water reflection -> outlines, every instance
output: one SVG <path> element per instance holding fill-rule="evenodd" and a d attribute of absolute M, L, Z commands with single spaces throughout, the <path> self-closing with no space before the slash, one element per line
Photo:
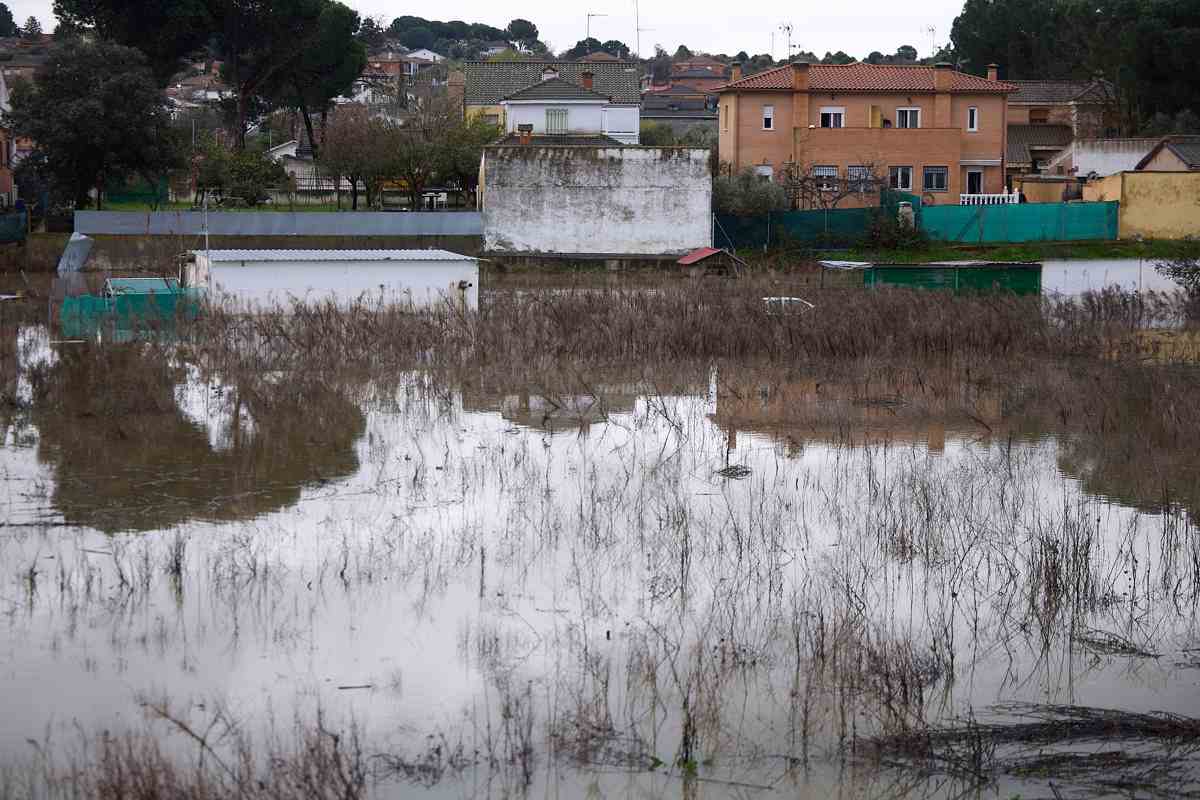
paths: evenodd
<path fill-rule="evenodd" d="M 366 427 L 360 406 L 318 380 L 290 381 L 283 387 L 259 375 L 228 383 L 204 379 L 196 369 L 170 363 L 164 352 L 152 347 L 121 345 L 100 348 L 83 343 L 59 347 L 57 359 L 38 376 L 33 420 L 39 431 L 38 457 L 54 470 L 53 502 L 65 521 L 106 531 L 166 529 L 187 521 L 247 519 L 294 504 L 306 486 L 349 476 L 359 468 L 355 445 Z"/>

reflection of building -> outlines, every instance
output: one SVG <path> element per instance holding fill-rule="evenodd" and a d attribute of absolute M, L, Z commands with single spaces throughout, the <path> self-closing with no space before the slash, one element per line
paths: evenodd
<path fill-rule="evenodd" d="M 877 379 L 793 377 L 748 372 L 723 375 L 718 380 L 716 413 L 710 418 L 726 432 L 732 448 L 738 432 L 763 433 L 785 444 L 790 452 L 799 452 L 808 441 L 854 445 L 889 440 L 924 443 L 933 451 L 942 451 L 948 435 L 980 436 L 989 434 L 1002 422 L 1002 401 L 998 391 L 978 395 L 962 383 L 961 377 L 933 372 L 923 375 L 920 383 L 914 381 L 898 384 Z"/>
<path fill-rule="evenodd" d="M 633 414 L 640 398 L 696 394 L 704 391 L 702 380 L 683 371 L 663 380 L 642 380 L 637 369 L 589 373 L 596 380 L 585 383 L 573 378 L 553 374 L 543 381 L 524 381 L 514 378 L 465 380 L 461 388 L 464 411 L 497 413 L 514 425 L 554 432 L 588 429 L 591 425 L 605 422 L 612 414 Z"/>

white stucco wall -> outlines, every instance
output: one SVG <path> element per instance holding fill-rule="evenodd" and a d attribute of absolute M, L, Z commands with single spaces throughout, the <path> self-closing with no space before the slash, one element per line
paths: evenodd
<path fill-rule="evenodd" d="M 1147 155 L 1160 140 L 1156 139 L 1126 139 L 1096 140 L 1077 140 L 1047 165 L 1046 171 L 1053 173 L 1055 167 L 1060 163 L 1069 164 L 1073 169 L 1074 175 L 1085 176 L 1094 173 L 1102 178 L 1121 172 L 1134 170 L 1141 159 Z"/>
<path fill-rule="evenodd" d="M 585 103 L 560 103 L 514 103 L 508 104 L 506 116 L 508 133 L 515 133 L 521 124 L 532 124 L 534 134 L 546 134 L 546 109 L 551 108 L 562 108 L 568 111 L 568 131 L 572 133 L 597 133 L 603 130 L 605 102 Z"/>
<path fill-rule="evenodd" d="M 609 148 L 515 146 L 486 148 L 484 159 L 483 206 L 484 249 L 497 254 L 537 254 L 603 256 L 647 256 L 680 254 L 712 244 L 711 179 L 708 150 L 676 148 Z"/>
<path fill-rule="evenodd" d="M 211 266 L 211 286 L 215 300 L 229 299 L 240 305 L 262 308 L 290 305 L 292 297 L 315 303 L 330 299 L 341 305 L 347 305 L 362 296 L 373 302 L 382 298 L 385 302 L 425 307 L 449 300 L 462 303 L 472 309 L 478 306 L 478 263 L 472 260 L 448 262 L 410 262 L 396 263 L 367 261 L 309 262 L 214 262 Z M 470 284 L 466 290 L 460 292 L 457 287 L 460 281 Z M 196 278 L 194 285 L 205 285 Z"/>

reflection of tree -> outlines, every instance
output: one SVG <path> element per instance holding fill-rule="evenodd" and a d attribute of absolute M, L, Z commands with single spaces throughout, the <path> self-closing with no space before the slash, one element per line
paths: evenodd
<path fill-rule="evenodd" d="M 37 381 L 39 395 L 35 418 L 40 433 L 39 458 L 56 469 L 54 503 L 68 522 L 88 525 L 105 531 L 158 529 L 194 519 L 223 520 L 251 518 L 295 503 L 306 485 L 347 476 L 359 467 L 354 445 L 366 427 L 360 408 L 315 379 L 274 386 L 257 376 L 237 381 L 213 399 L 229 411 L 228 447 L 214 450 L 207 431 L 186 417 L 176 402 L 175 389 L 186 377 L 184 370 L 169 366 L 163 354 L 139 345 L 124 347 L 62 349 L 59 362 Z"/>

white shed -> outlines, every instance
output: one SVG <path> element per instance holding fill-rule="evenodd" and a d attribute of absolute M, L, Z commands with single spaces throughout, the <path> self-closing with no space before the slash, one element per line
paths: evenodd
<path fill-rule="evenodd" d="M 441 303 L 452 303 L 473 309 L 478 307 L 478 262 L 476 258 L 439 250 L 193 250 L 185 275 L 185 285 L 208 287 L 214 301 L 231 300 L 237 303 L 260 308 L 289 304 L 294 299 L 315 302 L 332 299 L 344 305 L 360 298 L 405 304 L 415 308 L 428 307 Z"/>

